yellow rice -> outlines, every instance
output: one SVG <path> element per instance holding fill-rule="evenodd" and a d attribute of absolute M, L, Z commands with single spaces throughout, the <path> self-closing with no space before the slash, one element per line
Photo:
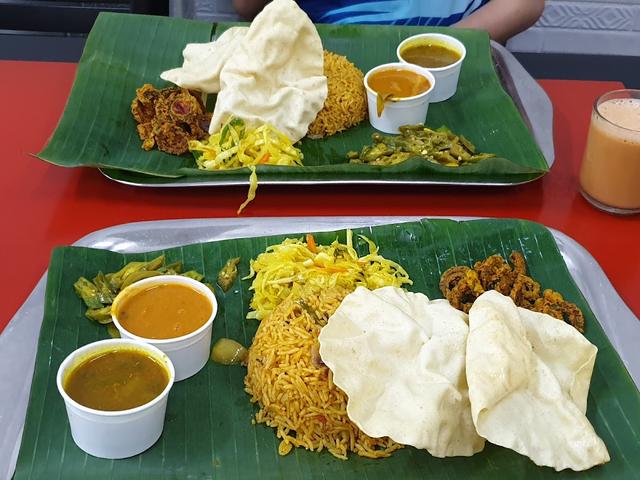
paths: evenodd
<path fill-rule="evenodd" d="M 261 322 L 249 352 L 245 385 L 252 402 L 258 402 L 260 409 L 254 420 L 275 428 L 277 437 L 281 439 L 279 454 L 286 455 L 294 446 L 316 451 L 326 449 L 336 457 L 346 460 L 348 452 L 371 458 L 385 457 L 403 446 L 386 437 L 371 438 L 358 429 L 349 419 L 346 412 L 347 396 L 333 384 L 330 370 L 320 361 L 318 335 L 320 330 L 348 292 L 345 288 L 336 287 L 316 292 L 298 288 Z"/>
<path fill-rule="evenodd" d="M 347 129 L 361 122 L 367 115 L 367 99 L 364 84 L 364 75 L 358 68 L 345 57 L 325 50 L 324 55 L 324 73 L 328 81 L 328 95 L 323 107 L 309 127 L 307 135 L 313 138 L 329 136 Z"/>

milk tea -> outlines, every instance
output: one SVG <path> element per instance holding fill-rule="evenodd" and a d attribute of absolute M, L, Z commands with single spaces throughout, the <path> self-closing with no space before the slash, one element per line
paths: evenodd
<path fill-rule="evenodd" d="M 583 192 L 599 203 L 601 208 L 611 207 L 619 213 L 633 213 L 640 210 L 640 98 L 620 98 L 606 99 L 606 94 L 593 111 L 580 176 L 580 184 Z"/>

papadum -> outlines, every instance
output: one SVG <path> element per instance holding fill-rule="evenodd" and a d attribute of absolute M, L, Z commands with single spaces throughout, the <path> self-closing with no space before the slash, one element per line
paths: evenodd
<path fill-rule="evenodd" d="M 220 73 L 227 61 L 233 54 L 249 29 L 248 27 L 232 27 L 221 34 L 217 40 L 207 43 L 195 43 L 187 44 L 183 51 L 183 66 L 165 71 L 160 75 L 163 80 L 169 81 L 181 87 L 198 91 L 209 94 L 220 92 Z"/>
<path fill-rule="evenodd" d="M 333 382 L 348 395 L 347 412 L 351 420 L 368 435 L 374 437 L 387 436 L 400 443 L 426 449 L 435 457 L 470 456 L 482 450 L 485 442 L 476 432 L 472 421 L 465 374 L 465 348 L 468 331 L 465 314 L 451 307 L 446 300 L 429 300 L 424 294 L 407 292 L 397 287 L 386 287 L 371 291 L 363 287 L 359 287 L 345 298 L 319 335 L 321 359 L 333 372 Z"/>
<path fill-rule="evenodd" d="M 252 128 L 269 122 L 294 142 L 305 136 L 309 126 L 323 106 L 327 95 L 327 80 L 323 73 L 323 48 L 317 30 L 307 15 L 291 0 L 274 0 L 255 18 L 236 50 L 227 61 L 220 74 L 221 89 L 218 95 L 209 132 L 214 134 L 230 116 L 241 118 Z"/>
<path fill-rule="evenodd" d="M 607 449 L 585 416 L 588 389 L 597 351 L 595 347 L 573 327 L 548 315 L 517 307 L 510 298 L 495 291 L 488 291 L 476 299 L 469 313 L 466 370 L 473 420 L 479 434 L 492 443 L 506 447 L 527 456 L 538 465 L 552 467 L 556 470 L 570 469 L 580 471 L 610 461 Z"/>

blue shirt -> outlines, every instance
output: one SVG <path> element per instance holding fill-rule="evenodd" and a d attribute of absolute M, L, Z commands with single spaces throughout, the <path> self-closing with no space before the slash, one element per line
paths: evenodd
<path fill-rule="evenodd" d="M 441 25 L 446 26 L 457 22 L 488 2 L 489 0 L 348 0 L 298 0 L 299 6 L 307 13 L 314 23 L 365 24 L 429 25 Z"/>

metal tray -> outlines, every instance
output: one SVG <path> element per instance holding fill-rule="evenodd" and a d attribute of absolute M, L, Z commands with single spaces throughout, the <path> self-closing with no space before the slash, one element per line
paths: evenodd
<path fill-rule="evenodd" d="M 133 223 L 116 226 L 92 233 L 77 241 L 73 245 L 104 249 L 125 253 L 152 251 L 181 245 L 228 239 L 312 231 L 328 231 L 347 228 L 415 221 L 422 217 L 320 217 L 310 218 L 294 217 L 286 218 L 173 220 Z M 44 311 L 46 272 L 25 302 L 11 320 L 0 336 L 0 453 L 0 479 L 11 478 L 17 458 L 31 385 L 38 338 Z M 583 247 L 566 235 L 550 228 L 571 274 L 631 375 L 636 385 L 640 386 L 640 322 L 619 296 L 596 261 Z M 448 217 L 457 220 L 469 220 L 469 217 Z"/>
<path fill-rule="evenodd" d="M 546 93 L 509 51 L 497 42 L 491 41 L 492 58 L 499 78 L 506 92 L 511 96 L 525 123 L 531 132 L 550 168 L 554 161 L 553 126 L 553 107 Z M 114 169 L 100 169 L 101 173 L 109 179 L 126 185 L 142 187 L 195 187 L 249 185 L 248 178 L 237 180 L 203 178 L 198 180 L 166 178 Z M 512 183 L 494 182 L 485 182 L 481 183 L 449 181 L 445 182 L 436 182 L 429 180 L 327 180 L 293 180 L 260 180 L 261 185 L 311 185 L 334 184 L 420 184 L 502 186 L 516 185 L 536 180 Z"/>

